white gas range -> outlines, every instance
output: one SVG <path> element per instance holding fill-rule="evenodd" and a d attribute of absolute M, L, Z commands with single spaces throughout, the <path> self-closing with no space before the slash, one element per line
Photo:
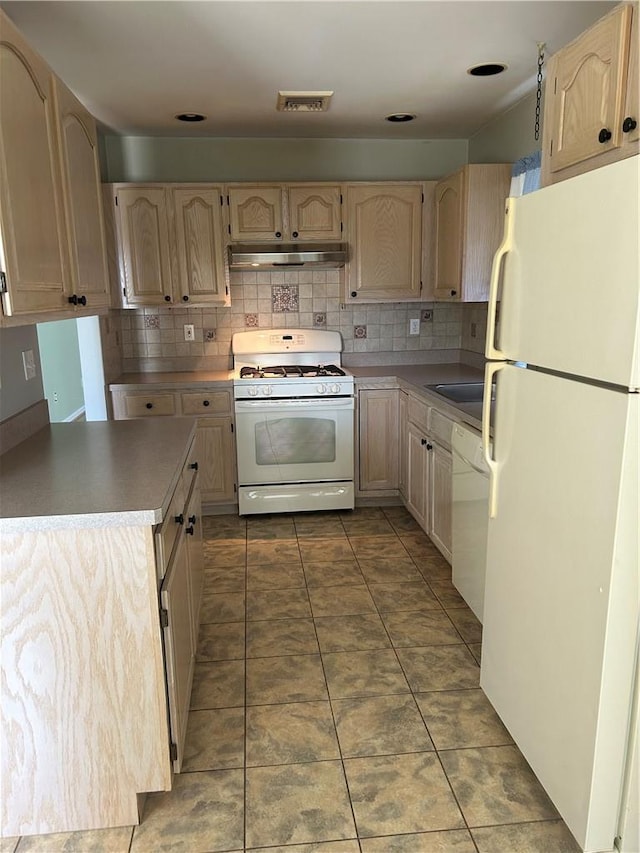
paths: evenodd
<path fill-rule="evenodd" d="M 284 512 L 354 508 L 354 379 L 341 365 L 342 339 L 338 332 L 303 329 L 272 329 L 236 333 L 232 340 L 240 514 Z"/>

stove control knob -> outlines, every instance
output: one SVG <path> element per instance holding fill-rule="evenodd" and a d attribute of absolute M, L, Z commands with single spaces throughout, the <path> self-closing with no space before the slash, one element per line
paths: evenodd
<path fill-rule="evenodd" d="M 258 390 L 255 386 L 251 386 L 248 388 L 248 392 L 249 396 L 253 397 L 257 396 L 258 392 Z"/>
<path fill-rule="evenodd" d="M 269 385 L 262 387 L 262 394 L 265 396 L 270 396 L 272 393 L 273 388 Z"/>
<path fill-rule="evenodd" d="M 331 393 L 335 394 L 339 394 L 341 389 L 339 384 L 335 383 L 330 388 Z"/>
<path fill-rule="evenodd" d="M 327 392 L 327 388 L 325 384 L 321 383 L 322 384 L 318 384 L 316 389 L 318 394 L 326 394 Z"/>

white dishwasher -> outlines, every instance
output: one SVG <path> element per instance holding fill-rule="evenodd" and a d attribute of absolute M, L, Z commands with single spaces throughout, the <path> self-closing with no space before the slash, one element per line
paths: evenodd
<path fill-rule="evenodd" d="M 466 425 L 454 424 L 452 435 L 453 472 L 452 477 L 452 576 L 455 586 L 479 620 L 483 621 L 488 514 L 489 473 L 484 458 L 481 433 Z"/>

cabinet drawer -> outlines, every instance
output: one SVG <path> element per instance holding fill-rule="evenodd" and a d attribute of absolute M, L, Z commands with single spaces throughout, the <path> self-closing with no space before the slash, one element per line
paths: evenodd
<path fill-rule="evenodd" d="M 176 403 L 174 395 L 169 393 L 155 393 L 153 394 L 124 394 L 124 401 L 125 417 L 131 418 L 151 416 L 171 416 L 176 414 Z"/>
<path fill-rule="evenodd" d="M 453 421 L 439 412 L 439 411 L 431 407 L 430 416 L 430 423 L 429 434 L 432 439 L 447 449 L 451 449 L 451 440 Z"/>
<path fill-rule="evenodd" d="M 226 414 L 230 412 L 231 405 L 230 394 L 228 391 L 215 391 L 213 392 L 185 392 L 181 394 L 182 412 L 185 415 L 211 415 Z"/>
<path fill-rule="evenodd" d="M 412 395 L 409 395 L 408 408 L 408 420 L 425 431 L 428 431 L 428 417 L 429 407 L 426 402 L 423 401 Z"/>
<path fill-rule="evenodd" d="M 184 514 L 186 495 L 184 489 L 183 477 L 181 477 L 175 490 L 165 518 L 156 530 L 157 568 L 159 577 L 163 578 L 166 572 L 177 535 L 183 528 L 186 521 Z M 178 520 L 182 515 L 183 523 Z"/>

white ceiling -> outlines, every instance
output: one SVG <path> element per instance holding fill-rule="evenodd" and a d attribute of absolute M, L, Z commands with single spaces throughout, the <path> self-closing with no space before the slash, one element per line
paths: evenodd
<path fill-rule="evenodd" d="M 616 3 L 575 0 L 443 0 L 287 0 L 216 0 L 211 1 L 85 0 L 78 2 L 8 0 L 1 5 L 31 43 L 109 132 L 131 135 L 177 136 L 374 138 L 406 139 L 467 138 L 534 88 L 538 42 L 545 42 L 550 55 L 608 11 Z M 330 111 L 321 114 L 275 112 L 277 90 L 334 90 Z M 475 78 L 465 73 L 468 67 L 483 62 L 506 62 L 508 70 L 497 77 Z M 203 112 L 209 118 L 196 126 L 175 121 L 180 112 Z M 397 112 L 416 113 L 415 122 L 391 125 L 383 116 Z"/>

